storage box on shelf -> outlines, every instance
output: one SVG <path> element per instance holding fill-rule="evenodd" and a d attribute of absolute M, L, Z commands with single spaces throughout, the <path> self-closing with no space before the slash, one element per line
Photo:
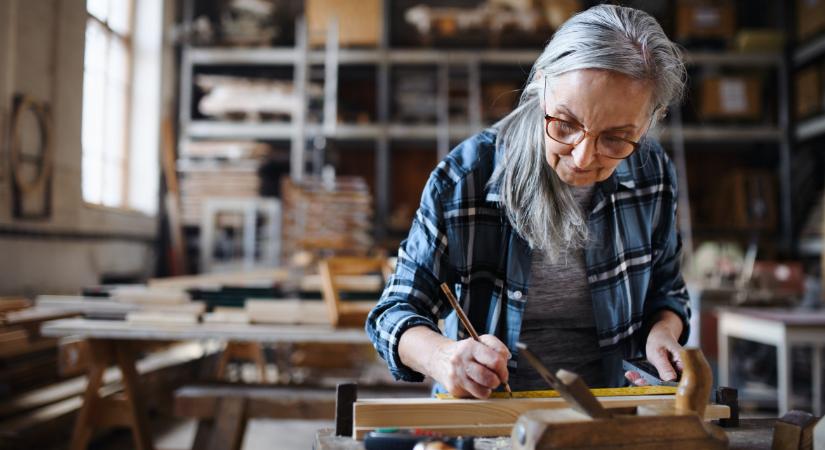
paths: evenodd
<path fill-rule="evenodd" d="M 675 37 L 677 41 L 687 44 L 704 44 L 710 42 L 720 47 L 724 47 L 734 36 L 736 29 L 736 12 L 732 1 L 721 0 L 711 1 L 679 0 L 676 9 L 676 28 Z"/>
<path fill-rule="evenodd" d="M 806 40 L 816 35 L 825 30 L 825 0 L 796 0 L 797 24 L 797 36 L 800 41 Z"/>
<path fill-rule="evenodd" d="M 709 77 L 702 80 L 701 85 L 701 105 L 700 114 L 703 119 L 732 119 L 759 120 L 763 112 L 762 84 L 759 78 L 751 76 L 726 76 L 724 77 Z"/>
<path fill-rule="evenodd" d="M 309 29 L 311 45 L 316 46 L 324 44 L 327 30 L 332 20 L 337 21 L 339 44 L 344 47 L 353 46 L 364 46 L 375 47 L 379 45 L 381 39 L 383 18 L 383 0 L 306 0 L 305 6 Z"/>
<path fill-rule="evenodd" d="M 813 116 L 822 112 L 823 108 L 823 92 L 821 66 L 816 65 L 807 68 L 796 73 L 795 77 L 796 85 L 796 109 L 795 113 L 797 119 L 803 119 Z"/>

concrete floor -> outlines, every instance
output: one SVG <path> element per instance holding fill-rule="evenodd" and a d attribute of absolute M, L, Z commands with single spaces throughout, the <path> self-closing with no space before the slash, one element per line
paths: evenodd
<path fill-rule="evenodd" d="M 334 421 L 280 420 L 253 419 L 249 423 L 244 438 L 242 449 L 247 450 L 303 450 L 312 448 L 316 431 L 321 428 L 329 428 L 334 427 Z M 190 449 L 195 436 L 196 424 L 194 420 L 182 420 L 159 435 L 155 441 L 157 450 L 186 450 Z"/>
<path fill-rule="evenodd" d="M 276 420 L 254 419 L 249 422 L 242 447 L 243 450 L 307 450 L 312 448 L 314 442 L 316 431 L 322 428 L 334 428 L 334 421 L 286 420 Z M 156 435 L 154 442 L 157 450 L 191 450 L 196 428 L 196 420 L 171 419 L 160 421 L 156 419 L 151 423 Z M 133 448 L 130 431 L 122 429 L 100 438 L 90 445 L 90 450 L 124 450 Z"/>

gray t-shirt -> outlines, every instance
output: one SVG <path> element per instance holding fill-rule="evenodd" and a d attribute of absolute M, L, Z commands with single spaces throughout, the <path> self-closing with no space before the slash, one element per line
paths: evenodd
<path fill-rule="evenodd" d="M 563 255 L 554 262 L 549 260 L 544 252 L 534 250 L 531 263 L 530 287 L 519 340 L 525 343 L 532 352 L 536 354 L 548 369 L 554 372 L 562 368 L 575 372 L 581 376 L 590 387 L 605 386 L 590 290 L 588 283 L 583 249 L 575 249 Z M 517 371 L 510 376 L 510 385 L 515 390 L 539 390 L 550 388 L 524 357 L 520 354 Z M 573 194 L 584 212 L 589 213 L 594 186 L 573 189 Z"/>

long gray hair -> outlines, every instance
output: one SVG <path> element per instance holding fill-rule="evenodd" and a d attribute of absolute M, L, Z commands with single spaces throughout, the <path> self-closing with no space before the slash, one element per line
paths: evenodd
<path fill-rule="evenodd" d="M 636 79 L 650 82 L 653 89 L 651 111 L 655 112 L 652 121 L 658 120 L 661 111 L 682 97 L 686 73 L 680 49 L 669 40 L 654 18 L 640 10 L 610 5 L 598 5 L 574 16 L 560 27 L 534 64 L 516 109 L 494 125 L 498 131 L 497 150 L 503 154 L 502 162 L 489 182 L 502 182 L 501 201 L 514 228 L 532 248 L 542 250 L 553 260 L 571 248 L 582 248 L 588 239 L 585 216 L 574 199 L 570 189 L 547 164 L 544 151 L 543 102 L 544 83 L 551 85 L 553 78 L 567 72 L 583 69 L 604 69 L 614 71 Z"/>

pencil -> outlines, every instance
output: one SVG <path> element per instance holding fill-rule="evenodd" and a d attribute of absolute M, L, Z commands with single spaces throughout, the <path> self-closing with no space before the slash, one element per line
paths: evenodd
<path fill-rule="evenodd" d="M 469 320 L 459 305 L 457 300 L 451 291 L 447 283 L 442 283 L 441 288 L 457 315 L 462 324 L 469 332 L 474 340 L 478 342 L 481 342 L 478 334 Z M 505 389 L 509 394 L 510 398 L 514 397 L 508 382 L 504 382 Z"/>

